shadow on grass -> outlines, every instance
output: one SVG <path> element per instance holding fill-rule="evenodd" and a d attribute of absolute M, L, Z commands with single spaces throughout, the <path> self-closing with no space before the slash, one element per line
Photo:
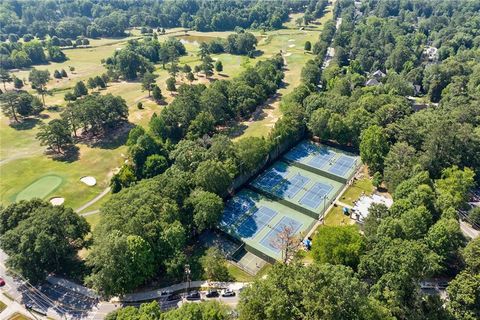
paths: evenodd
<path fill-rule="evenodd" d="M 127 141 L 129 132 L 135 125 L 126 121 L 119 126 L 113 129 L 107 131 L 103 136 L 96 140 L 91 143 L 91 146 L 94 147 L 104 149 L 115 149 L 121 146 L 125 145 L 126 141 Z"/>
<path fill-rule="evenodd" d="M 41 122 L 39 119 L 35 118 L 26 118 L 19 122 L 14 122 L 10 123 L 10 127 L 11 127 L 16 130 L 28 130 L 32 129 Z"/>
<path fill-rule="evenodd" d="M 51 152 L 52 158 L 53 160 L 63 162 L 71 163 L 77 161 L 79 158 L 79 149 L 76 145 L 71 145 L 65 149 L 63 154 Z"/>

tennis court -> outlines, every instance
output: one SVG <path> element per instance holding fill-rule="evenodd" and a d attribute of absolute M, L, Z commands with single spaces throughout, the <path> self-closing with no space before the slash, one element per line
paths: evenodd
<path fill-rule="evenodd" d="M 277 253 L 281 253 L 281 246 L 275 245 L 279 234 L 288 228 L 292 234 L 297 234 L 299 229 L 301 228 L 302 224 L 295 220 L 288 217 L 283 217 L 262 239 L 260 242 L 264 247 L 268 248 L 268 249 Z"/>
<path fill-rule="evenodd" d="M 290 226 L 294 233 L 307 232 L 315 223 L 315 219 L 301 213 L 248 189 L 243 189 L 238 195 L 232 198 L 229 202 L 239 202 L 238 198 L 242 199 L 249 198 L 254 204 L 247 213 L 238 213 L 236 221 L 229 225 L 219 224 L 220 229 L 234 238 L 240 240 L 245 243 L 246 249 L 252 252 L 258 256 L 271 262 L 282 258 L 280 250 L 273 250 L 264 244 L 277 237 L 279 230 L 282 231 L 284 226 Z M 224 214 L 230 217 L 231 213 L 227 210 L 228 202 Z"/>
<path fill-rule="evenodd" d="M 354 166 L 356 160 L 352 157 L 344 155 L 340 155 L 334 163 L 329 167 L 328 171 L 339 176 L 345 176 L 348 171 Z"/>
<path fill-rule="evenodd" d="M 323 172 L 329 173 L 347 180 L 351 178 L 355 172 L 360 162 L 359 157 L 338 149 L 323 145 L 318 145 L 310 141 L 303 141 L 297 145 L 284 155 L 284 159 L 293 164 L 299 164 L 306 169 L 319 174 Z"/>
<path fill-rule="evenodd" d="M 245 214 L 252 209 L 255 203 L 251 198 L 240 195 L 228 201 L 225 207 L 224 212 L 220 221 L 220 224 L 226 226 L 230 226 L 243 216 Z"/>
<path fill-rule="evenodd" d="M 263 183 L 263 177 L 257 178 L 251 183 L 251 187 L 255 190 L 267 195 L 270 195 L 279 199 L 286 205 L 307 214 L 312 217 L 317 218 L 323 213 L 328 204 L 333 200 L 343 187 L 342 183 L 289 164 L 278 161 L 266 172 L 282 172 L 282 181 L 276 181 L 275 185 L 267 185 Z"/>
<path fill-rule="evenodd" d="M 327 195 L 331 192 L 332 186 L 319 182 L 318 182 L 306 192 L 304 196 L 300 200 L 301 204 L 308 207 L 312 209 L 317 209 L 323 201 L 327 201 Z"/>

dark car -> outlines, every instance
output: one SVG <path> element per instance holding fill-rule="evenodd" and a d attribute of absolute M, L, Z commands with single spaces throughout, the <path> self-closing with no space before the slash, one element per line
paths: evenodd
<path fill-rule="evenodd" d="M 6 284 L 3 278 L 0 278 L 0 287 L 6 286 L 4 285 Z"/>
<path fill-rule="evenodd" d="M 168 296 L 167 296 L 166 300 L 169 301 L 181 300 L 181 297 L 179 295 L 173 294 Z"/>
<path fill-rule="evenodd" d="M 206 292 L 206 297 L 209 298 L 219 297 L 219 292 L 216 290 L 208 290 L 207 294 Z"/>
<path fill-rule="evenodd" d="M 201 299 L 200 293 L 197 291 L 193 291 L 189 293 L 186 297 L 187 300 L 197 300 Z"/>
<path fill-rule="evenodd" d="M 225 289 L 222 294 L 222 297 L 234 297 L 236 294 L 233 290 L 229 289 Z"/>

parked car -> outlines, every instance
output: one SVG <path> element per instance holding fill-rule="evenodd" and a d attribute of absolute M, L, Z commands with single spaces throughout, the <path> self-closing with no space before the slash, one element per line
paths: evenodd
<path fill-rule="evenodd" d="M 167 296 L 166 300 L 168 301 L 172 301 L 181 300 L 181 297 L 180 296 L 175 294 L 170 294 L 172 295 Z"/>
<path fill-rule="evenodd" d="M 191 291 L 186 297 L 186 299 L 190 301 L 193 300 L 197 300 L 201 299 L 200 293 L 197 291 Z"/>
<path fill-rule="evenodd" d="M 216 290 L 208 290 L 206 294 L 206 297 L 209 298 L 219 297 L 219 292 Z"/>
<path fill-rule="evenodd" d="M 172 291 L 168 290 L 163 290 L 165 291 L 161 291 L 160 296 L 161 297 L 166 297 L 171 295 L 172 293 Z"/>
<path fill-rule="evenodd" d="M 0 287 L 6 286 L 4 285 L 6 284 L 3 278 L 0 278 Z"/>
<path fill-rule="evenodd" d="M 223 289 L 222 297 L 234 297 L 236 294 L 233 290 L 229 289 L 225 289 L 224 291 Z"/>

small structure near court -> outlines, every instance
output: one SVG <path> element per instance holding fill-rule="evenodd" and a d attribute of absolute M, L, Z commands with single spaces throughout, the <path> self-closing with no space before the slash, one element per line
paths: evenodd
<path fill-rule="evenodd" d="M 81 183 L 82 182 L 88 186 L 95 186 L 96 184 L 96 179 L 94 177 L 90 176 L 85 176 L 80 179 Z"/>

